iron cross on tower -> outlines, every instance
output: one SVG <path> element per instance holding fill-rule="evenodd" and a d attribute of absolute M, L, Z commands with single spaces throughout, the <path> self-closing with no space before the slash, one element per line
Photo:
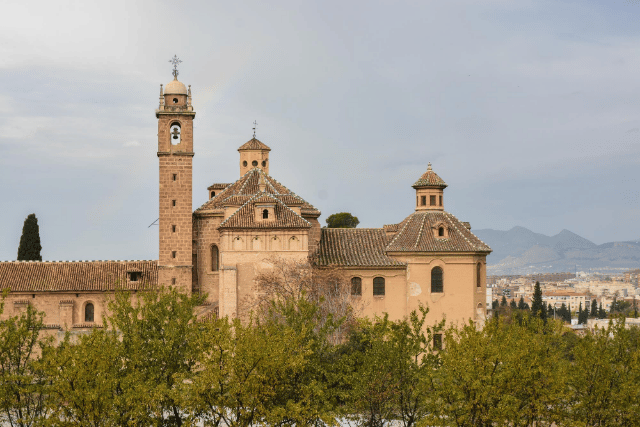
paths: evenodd
<path fill-rule="evenodd" d="M 177 56 L 178 55 L 174 55 L 174 56 L 169 62 L 173 64 L 174 67 L 172 73 L 173 74 L 175 79 L 177 80 L 177 77 L 179 73 L 177 68 L 178 64 L 182 62 Z"/>
<path fill-rule="evenodd" d="M 254 120 L 253 125 L 254 125 L 253 130 L 253 138 L 257 137 L 256 136 L 256 133 L 257 121 Z"/>

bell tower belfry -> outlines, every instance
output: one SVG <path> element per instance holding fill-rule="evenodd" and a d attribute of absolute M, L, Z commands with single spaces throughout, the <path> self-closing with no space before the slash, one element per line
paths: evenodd
<path fill-rule="evenodd" d="M 193 146 L 193 120 L 196 114 L 191 104 L 191 88 L 187 89 L 177 78 L 178 74 L 177 66 L 181 61 L 175 56 L 171 61 L 174 65 L 173 73 L 174 79 L 165 86 L 164 91 L 161 84 L 159 107 L 156 111 L 158 122 L 159 193 L 159 247 L 158 284 L 172 286 L 185 293 L 192 294 L 192 159 L 194 155 Z"/>

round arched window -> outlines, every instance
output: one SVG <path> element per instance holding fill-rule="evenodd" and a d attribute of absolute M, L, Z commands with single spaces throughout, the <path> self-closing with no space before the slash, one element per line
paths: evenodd
<path fill-rule="evenodd" d="M 247 161 L 243 161 L 243 167 L 246 167 L 247 165 Z"/>
<path fill-rule="evenodd" d="M 445 235 L 444 231 L 444 227 L 440 227 L 438 231 L 438 235 L 441 237 L 443 237 Z"/>
<path fill-rule="evenodd" d="M 255 159 L 253 162 L 252 160 L 252 166 L 254 166 L 254 167 L 258 165 L 258 163 Z"/>
<path fill-rule="evenodd" d="M 94 305 L 91 303 L 87 303 L 85 306 L 85 322 L 94 322 Z"/>
<path fill-rule="evenodd" d="M 267 162 L 265 161 L 267 160 L 263 160 L 262 162 L 262 166 L 265 167 Z"/>

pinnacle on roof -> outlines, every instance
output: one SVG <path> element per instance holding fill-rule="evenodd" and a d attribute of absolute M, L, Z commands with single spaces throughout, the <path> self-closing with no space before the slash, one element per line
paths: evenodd
<path fill-rule="evenodd" d="M 447 184 L 432 170 L 431 163 L 428 163 L 428 168 L 426 172 L 412 185 L 413 188 L 426 187 L 438 187 L 443 189 L 447 187 Z"/>
<path fill-rule="evenodd" d="M 271 150 L 268 146 L 257 139 L 257 138 L 253 137 L 252 139 L 248 141 L 239 148 L 238 151 L 247 150 L 262 150 L 271 151 Z"/>

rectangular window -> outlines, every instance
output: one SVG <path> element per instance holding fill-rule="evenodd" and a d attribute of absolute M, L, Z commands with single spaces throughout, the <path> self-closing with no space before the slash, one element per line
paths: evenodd
<path fill-rule="evenodd" d="M 381 277 L 375 277 L 373 281 L 373 295 L 376 296 L 384 296 L 385 294 L 385 279 Z"/>
<path fill-rule="evenodd" d="M 172 200 L 172 206 L 174 206 L 175 208 L 176 204 L 176 200 Z"/>
<path fill-rule="evenodd" d="M 439 196 L 439 206 L 443 206 L 442 201 L 442 196 Z"/>
<path fill-rule="evenodd" d="M 177 174 L 173 174 L 173 181 L 176 181 L 177 179 Z"/>
<path fill-rule="evenodd" d="M 172 258 L 174 258 L 175 260 L 176 256 L 176 251 L 172 251 Z"/>
<path fill-rule="evenodd" d="M 421 196 L 421 205 L 424 206 L 426 205 L 426 196 Z"/>
<path fill-rule="evenodd" d="M 172 285 L 175 285 L 176 283 L 176 278 L 172 278 Z"/>
<path fill-rule="evenodd" d="M 172 225 L 172 232 L 176 232 L 176 225 Z"/>
<path fill-rule="evenodd" d="M 442 334 L 434 334 L 433 339 L 433 348 L 437 350 L 441 350 L 442 348 Z"/>
<path fill-rule="evenodd" d="M 432 206 L 436 206 L 436 197 L 435 195 L 431 195 L 430 198 L 430 205 Z"/>

